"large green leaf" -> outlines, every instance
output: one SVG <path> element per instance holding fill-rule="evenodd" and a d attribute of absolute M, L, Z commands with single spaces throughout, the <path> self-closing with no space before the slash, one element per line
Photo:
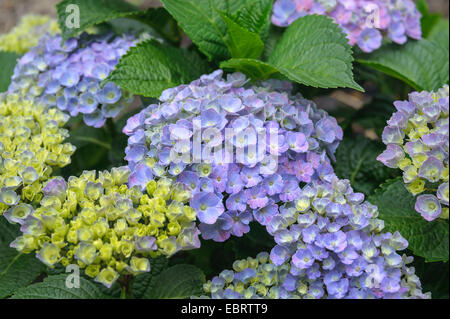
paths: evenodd
<path fill-rule="evenodd" d="M 101 23 L 118 18 L 141 16 L 145 13 L 124 0 L 64 0 L 57 4 L 57 9 L 59 24 L 64 39 L 69 38 L 88 28 Z M 79 10 L 79 28 L 73 27 L 72 23 L 75 16 L 73 16 L 74 11 L 73 10 L 74 6 L 77 6 Z"/>
<path fill-rule="evenodd" d="M 195 266 L 184 264 L 178 264 L 167 269 L 157 276 L 151 290 L 147 291 L 144 297 L 150 299 L 177 299 L 188 298 L 192 296 L 197 296 L 202 294 L 202 288 L 205 281 L 205 277 L 202 271 Z"/>
<path fill-rule="evenodd" d="M 7 52 L 0 51 L 0 67 L 2 71 L 0 73 L 0 93 L 1 93 L 7 90 L 11 81 L 11 78 L 14 72 L 14 69 L 17 63 L 17 59 L 21 56 L 15 53 Z"/>
<path fill-rule="evenodd" d="M 355 191 L 361 192 L 368 196 L 383 182 L 390 177 L 393 170 L 389 169 L 380 162 L 375 159 L 385 148 L 384 144 L 359 136 L 355 138 L 344 138 L 337 150 L 336 155 L 336 161 L 334 164 L 336 174 L 341 178 L 350 180 L 350 182 Z"/>
<path fill-rule="evenodd" d="M 258 58 L 264 50 L 264 44 L 261 39 L 258 33 L 251 32 L 240 25 L 230 16 L 225 13 L 220 13 L 222 18 L 225 22 L 227 26 L 227 33 L 225 39 L 225 43 L 230 53 L 233 58 Z"/>
<path fill-rule="evenodd" d="M 267 39 L 271 23 L 270 19 L 272 11 L 273 0 L 258 0 L 254 1 L 249 1 L 239 9 L 237 13 L 234 15 L 237 22 L 246 29 L 254 33 L 259 34 L 262 40 L 264 41 Z"/>
<path fill-rule="evenodd" d="M 4 298 L 14 293 L 18 289 L 28 285 L 37 278 L 44 268 L 42 263 L 36 258 L 34 254 L 24 254 L 19 252 L 15 249 L 9 247 L 9 244 L 20 234 L 17 225 L 9 225 L 6 219 L 0 216 L 0 298 Z"/>
<path fill-rule="evenodd" d="M 245 74 L 250 78 L 255 80 L 260 79 L 266 79 L 275 74 L 279 71 L 274 67 L 266 63 L 259 60 L 253 59 L 231 59 L 223 62 L 220 65 L 221 68 L 234 70 L 235 71 L 239 71 Z"/>
<path fill-rule="evenodd" d="M 426 221 L 419 213 L 414 210 L 415 199 L 406 189 L 401 178 L 397 178 L 389 181 L 381 186 L 369 199 L 371 203 L 377 205 L 379 209 L 379 218 L 383 219 L 387 230 L 393 232 L 398 230 L 409 242 L 409 248 L 414 254 L 425 258 L 427 262 L 444 261 L 449 261 L 449 225 L 448 220 L 437 219 L 431 222 Z"/>
<path fill-rule="evenodd" d="M 226 29 L 226 25 L 220 16 L 218 10 L 225 12 L 230 13 L 230 0 L 162 0 L 163 5 L 178 22 L 181 27 L 199 48 L 211 61 L 213 59 L 224 60 L 231 57 L 225 44 Z"/>
<path fill-rule="evenodd" d="M 151 265 L 151 269 L 150 273 L 146 273 L 139 275 L 132 280 L 131 285 L 131 290 L 134 297 L 139 299 L 146 295 L 150 294 L 153 289 L 154 288 L 157 276 L 164 270 L 168 267 L 168 258 L 161 256 L 150 260 Z"/>
<path fill-rule="evenodd" d="M 102 292 L 96 284 L 80 276 L 80 284 L 79 288 L 74 287 L 70 288 L 67 287 L 66 282 L 68 275 L 65 274 L 46 277 L 43 281 L 18 290 L 12 297 L 12 299 L 107 299 L 110 297 L 102 293 Z"/>
<path fill-rule="evenodd" d="M 162 91 L 169 88 L 177 86 L 184 83 L 188 83 L 203 74 L 209 72 L 209 67 L 206 62 L 199 57 L 195 52 L 163 45 L 155 41 L 145 41 L 132 48 L 120 61 L 113 72 L 109 76 L 105 81 L 113 81 L 123 89 L 127 90 L 134 94 L 152 97 L 159 97 Z"/>
<path fill-rule="evenodd" d="M 432 41 L 432 42 L 441 46 L 448 51 L 449 49 L 449 20 L 445 19 L 440 19 L 433 27 L 427 37 L 428 40 Z"/>
<path fill-rule="evenodd" d="M 331 19 L 325 16 L 311 15 L 298 19 L 287 28 L 281 39 L 269 57 L 268 63 L 274 66 L 283 74 L 293 81 L 309 86 L 327 88 L 348 87 L 363 91 L 363 89 L 353 80 L 352 65 L 353 60 L 351 48 L 345 35 L 336 23 Z"/>
<path fill-rule="evenodd" d="M 366 55 L 357 61 L 395 77 L 405 82 L 411 86 L 416 90 L 420 91 L 425 90 L 430 91 L 440 89 L 449 79 L 448 65 L 449 53 L 444 47 L 426 39 L 423 39 L 419 41 L 411 40 L 403 46 L 392 44 L 386 46 L 369 55 Z"/>

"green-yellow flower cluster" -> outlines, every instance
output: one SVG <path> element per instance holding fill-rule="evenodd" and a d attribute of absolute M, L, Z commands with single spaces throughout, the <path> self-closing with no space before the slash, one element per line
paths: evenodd
<path fill-rule="evenodd" d="M 68 136 L 68 131 L 62 127 L 68 120 L 69 116 L 57 109 L 48 109 L 44 106 L 20 98 L 16 95 L 4 95 L 0 96 L 0 215 L 9 208 L 14 206 L 21 202 L 38 203 L 42 197 L 42 186 L 50 177 L 54 168 L 67 166 L 71 161 L 71 155 L 75 152 L 75 147 L 69 143 L 63 143 Z"/>
<path fill-rule="evenodd" d="M 299 298 L 298 292 L 293 288 L 289 293 L 283 286 L 289 276 L 291 266 L 287 263 L 279 266 L 274 265 L 270 260 L 268 253 L 264 252 L 258 254 L 255 258 L 248 257 L 247 259 L 238 260 L 233 263 L 233 270 L 225 270 L 204 285 L 203 289 L 207 295 L 200 298 L 210 297 L 214 299 L 237 299 L 242 298 L 246 299 L 265 298 L 269 299 L 290 298 Z"/>
<path fill-rule="evenodd" d="M 59 262 L 64 266 L 76 263 L 89 276 L 108 287 L 112 285 L 122 273 L 134 275 L 151 270 L 148 258 L 161 255 L 170 256 L 180 250 L 186 250 L 200 247 L 199 232 L 195 225 L 196 211 L 183 203 L 188 201 L 190 193 L 168 179 L 153 180 L 148 183 L 145 194 L 136 187 L 128 188 L 126 183 L 130 174 L 129 168 L 121 167 L 99 173 L 97 178 L 95 171 L 84 171 L 80 177 L 70 177 L 67 183 L 63 178 L 56 178 L 48 182 L 44 189 L 44 195 L 38 208 L 34 210 L 31 206 L 24 207 L 19 211 L 8 214 L 7 218 L 12 222 L 20 223 L 23 234 L 10 245 L 25 253 L 36 251 L 39 259 L 48 266 L 52 267 Z"/>
<path fill-rule="evenodd" d="M 47 16 L 43 16 L 30 14 L 22 17 L 18 25 L 13 28 L 9 33 L 0 36 L 0 50 L 10 52 L 15 52 L 21 54 L 25 53 L 32 47 L 37 45 L 39 40 L 44 34 L 49 33 L 53 35 L 60 32 L 57 21 Z"/>

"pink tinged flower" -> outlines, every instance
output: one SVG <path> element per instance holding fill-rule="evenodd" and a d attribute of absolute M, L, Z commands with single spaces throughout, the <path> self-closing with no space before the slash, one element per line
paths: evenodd
<path fill-rule="evenodd" d="M 300 161 L 295 163 L 295 174 L 298 179 L 299 180 L 303 182 L 309 183 L 311 180 L 312 175 L 314 174 L 314 170 L 313 166 L 309 163 L 305 162 L 300 162 Z"/>
<path fill-rule="evenodd" d="M 347 24 L 350 20 L 352 16 L 352 11 L 351 11 L 347 9 L 342 5 L 338 5 L 331 13 L 330 16 L 340 25 Z"/>
<path fill-rule="evenodd" d="M 247 198 L 247 202 L 250 207 L 250 208 L 255 209 L 261 208 L 267 205 L 267 204 L 269 200 L 264 189 L 261 187 L 254 187 L 245 191 L 245 194 Z"/>
<path fill-rule="evenodd" d="M 377 157 L 377 160 L 381 162 L 388 167 L 393 168 L 397 168 L 398 166 L 398 162 L 402 159 L 403 159 L 405 155 L 403 149 L 398 145 L 393 144 L 389 144 L 384 152 Z"/>
<path fill-rule="evenodd" d="M 430 194 L 424 194 L 426 195 L 421 195 L 417 197 L 416 203 L 415 206 L 415 210 L 420 213 L 425 220 L 430 221 L 431 221 L 439 217 L 441 213 L 442 209 L 441 205 L 437 198 L 434 195 Z"/>

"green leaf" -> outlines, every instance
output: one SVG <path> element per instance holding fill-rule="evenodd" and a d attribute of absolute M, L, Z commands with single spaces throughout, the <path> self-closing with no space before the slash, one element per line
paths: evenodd
<path fill-rule="evenodd" d="M 250 31 L 241 26 L 229 16 L 226 13 L 220 12 L 221 17 L 225 22 L 227 26 L 227 34 L 225 38 L 225 43 L 230 53 L 233 58 L 258 58 L 264 50 L 264 44 L 258 34 Z"/>
<path fill-rule="evenodd" d="M 379 185 L 390 177 L 393 171 L 385 166 L 380 162 L 375 159 L 385 148 L 384 144 L 369 139 L 361 136 L 354 138 L 344 138 L 337 150 L 336 155 L 336 162 L 334 163 L 335 171 L 338 177 L 344 179 L 348 179 L 355 191 L 364 193 L 367 196 L 373 192 Z"/>
<path fill-rule="evenodd" d="M 353 60 L 351 48 L 345 35 L 336 23 L 331 19 L 325 16 L 311 15 L 298 19 L 287 28 L 282 37 L 268 59 L 268 63 L 274 66 L 283 74 L 293 81 L 306 85 L 316 87 L 327 88 L 348 87 L 363 91 L 363 89 L 354 81 L 352 71 L 352 64 Z"/>
<path fill-rule="evenodd" d="M 427 37 L 428 40 L 432 41 L 432 42 L 441 46 L 448 51 L 449 49 L 449 20 L 445 19 L 440 19 L 433 27 Z"/>
<path fill-rule="evenodd" d="M 416 2 L 417 9 L 419 10 L 422 15 L 421 19 L 422 37 L 427 38 L 431 30 L 435 25 L 441 18 L 441 14 L 437 13 L 430 13 L 428 7 L 427 1 L 425 0 L 420 0 Z"/>
<path fill-rule="evenodd" d="M 8 88 L 11 81 L 11 78 L 14 72 L 14 69 L 17 63 L 18 58 L 21 56 L 15 53 L 7 52 L 0 51 L 0 67 L 2 71 L 0 73 L 0 93 L 5 92 Z"/>
<path fill-rule="evenodd" d="M 230 13 L 230 0 L 162 0 L 163 5 L 178 22 L 180 26 L 205 55 L 211 60 L 215 59 L 220 60 L 230 59 L 230 55 L 225 44 L 226 29 L 226 25 L 217 11 L 218 10 Z"/>
<path fill-rule="evenodd" d="M 418 91 L 426 90 L 431 91 L 441 88 L 449 80 L 448 65 L 449 53 L 443 47 L 425 39 L 418 41 L 411 40 L 403 46 L 392 44 L 386 46 L 360 59 L 357 61 L 404 81 Z"/>
<path fill-rule="evenodd" d="M 124 0 L 64 0 L 57 4 L 57 10 L 59 26 L 62 31 L 63 38 L 67 39 L 92 26 L 111 20 L 118 18 L 130 17 L 143 15 L 145 13 Z M 74 16 L 73 5 L 78 6 L 80 23 L 78 29 L 76 26 L 71 28 L 72 25 L 67 23 L 73 22 Z"/>
<path fill-rule="evenodd" d="M 426 221 L 414 208 L 415 203 L 415 199 L 405 188 L 402 177 L 389 181 L 381 186 L 369 199 L 371 203 L 378 206 L 379 210 L 379 218 L 385 221 L 386 230 L 392 232 L 399 231 L 409 242 L 409 248 L 415 255 L 424 257 L 427 262 L 445 261 L 449 261 L 449 222 L 441 219 L 437 219 L 431 222 Z"/>
<path fill-rule="evenodd" d="M 202 294 L 203 288 L 202 288 L 205 281 L 205 277 L 202 271 L 195 266 L 184 264 L 180 264 L 171 267 L 165 270 L 155 278 L 154 286 L 145 294 L 145 298 L 152 299 L 177 299 L 188 298 L 192 296 L 197 296 Z"/>
<path fill-rule="evenodd" d="M 27 286 L 31 283 L 40 275 L 44 268 L 42 263 L 36 258 L 34 254 L 24 254 L 19 252 L 15 249 L 9 247 L 9 245 L 14 239 L 20 235 L 17 225 L 12 225 L 7 222 L 5 218 L 0 217 L 0 298 L 4 298 L 11 295 L 20 288 Z"/>
<path fill-rule="evenodd" d="M 255 59 L 232 59 L 222 62 L 220 65 L 221 68 L 234 70 L 239 71 L 245 74 L 250 78 L 254 80 L 262 79 L 266 79 L 273 75 L 273 74 L 278 73 L 277 69 L 269 64 Z"/>
<path fill-rule="evenodd" d="M 150 97 L 159 97 L 163 90 L 174 87 L 184 83 L 188 83 L 197 78 L 201 75 L 209 72 L 209 67 L 205 61 L 200 58 L 196 52 L 163 45 L 155 41 L 145 41 L 132 48 L 119 62 L 115 69 L 105 81 L 113 81 L 123 89 L 127 90 L 134 94 Z"/>
<path fill-rule="evenodd" d="M 108 299 L 109 297 L 101 292 L 95 283 L 80 276 L 80 288 L 68 288 L 66 285 L 66 280 L 69 274 L 61 274 L 47 277 L 43 281 L 18 290 L 12 297 L 12 299 Z"/>
<path fill-rule="evenodd" d="M 168 259 L 165 257 L 159 256 L 161 257 L 154 258 L 150 260 L 151 268 L 150 273 L 145 273 L 139 275 L 132 279 L 131 286 L 131 290 L 134 297 L 139 299 L 150 293 L 154 287 L 157 276 L 164 270 L 168 267 Z"/>
<path fill-rule="evenodd" d="M 242 6 L 234 16 L 239 25 L 252 32 L 260 35 L 261 39 L 265 42 L 268 37 L 269 33 L 269 29 L 271 25 L 270 17 L 272 12 L 273 0 L 257 0 L 255 1 L 249 1 L 243 6 Z"/>

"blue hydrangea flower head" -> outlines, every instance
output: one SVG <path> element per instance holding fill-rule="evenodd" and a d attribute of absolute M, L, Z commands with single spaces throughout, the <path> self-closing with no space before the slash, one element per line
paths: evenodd
<path fill-rule="evenodd" d="M 76 38 L 69 39 L 63 43 L 60 35 L 51 35 L 47 34 L 28 52 L 20 58 L 14 72 L 9 89 L 9 93 L 17 93 L 32 100 L 40 102 L 49 107 L 55 107 L 74 116 L 82 114 L 85 123 L 90 126 L 97 127 L 103 126 L 107 118 L 115 118 L 123 108 L 123 104 L 129 102 L 129 97 L 116 85 L 110 82 L 101 89 L 100 84 L 112 71 L 120 59 L 138 40 L 133 36 L 127 35 L 120 36 L 104 35 L 89 36 L 84 34 Z"/>
<path fill-rule="evenodd" d="M 169 176 L 176 179 L 192 191 L 191 206 L 196 209 L 204 238 L 209 238 L 219 241 L 227 240 L 230 235 L 240 236 L 249 230 L 248 224 L 254 219 L 265 224 L 278 209 L 277 203 L 280 199 L 287 202 L 295 199 L 299 191 L 298 182 L 308 182 L 318 178 L 320 171 L 325 175 L 332 171 L 330 160 L 343 136 L 343 132 L 334 118 L 300 95 L 292 95 L 290 85 L 279 81 L 269 81 L 254 85 L 249 84 L 247 78 L 241 73 L 230 74 L 225 78 L 221 69 L 204 76 L 188 84 L 165 90 L 160 97 L 161 103 L 151 105 L 129 119 L 123 131 L 129 138 L 125 157 L 131 170 L 129 185 L 143 188 L 153 176 Z"/>

